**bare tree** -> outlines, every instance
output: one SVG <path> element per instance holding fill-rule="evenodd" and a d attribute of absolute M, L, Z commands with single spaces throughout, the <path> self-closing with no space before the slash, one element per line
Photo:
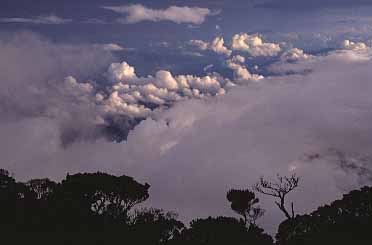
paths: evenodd
<path fill-rule="evenodd" d="M 286 198 L 287 194 L 294 190 L 294 189 L 298 187 L 299 181 L 301 179 L 294 174 L 290 177 L 284 176 L 280 176 L 278 173 L 277 177 L 277 181 L 273 182 L 268 181 L 261 177 L 258 183 L 255 184 L 254 188 L 257 192 L 277 198 L 280 201 L 275 201 L 275 203 L 282 212 L 283 212 L 287 219 L 291 219 L 295 217 L 294 210 L 294 206 L 292 201 L 291 206 L 291 215 L 286 207 Z"/>

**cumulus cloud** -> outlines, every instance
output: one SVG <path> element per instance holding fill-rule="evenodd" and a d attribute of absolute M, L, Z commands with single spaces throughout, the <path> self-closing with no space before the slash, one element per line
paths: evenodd
<path fill-rule="evenodd" d="M 130 117 L 147 117 L 153 114 L 152 107 L 159 109 L 163 106 L 168 106 L 173 104 L 178 101 L 193 98 L 205 98 L 225 94 L 229 86 L 235 82 L 216 74 L 212 74 L 202 77 L 191 75 L 180 75 L 174 76 L 170 71 L 162 70 L 157 71 L 155 76 L 138 77 L 135 72 L 135 68 L 124 62 L 120 63 L 115 63 L 111 64 L 106 74 L 109 80 L 113 83 L 112 87 L 105 91 L 108 95 L 107 99 L 102 93 L 98 95 L 97 103 L 104 105 L 105 112 L 123 114 Z"/>
<path fill-rule="evenodd" d="M 279 44 L 271 43 L 267 43 L 263 41 L 263 40 L 258 34 L 250 35 L 246 33 L 241 33 L 233 36 L 232 41 L 232 49 L 235 50 L 247 52 L 251 55 L 255 57 L 260 56 L 276 56 L 280 51 L 281 53 L 281 48 Z"/>
<path fill-rule="evenodd" d="M 224 39 L 221 37 L 217 37 L 212 41 L 211 45 L 211 49 L 215 52 L 221 54 L 225 54 L 223 55 L 230 56 L 232 52 L 232 51 L 228 49 L 228 48 L 224 46 Z"/>
<path fill-rule="evenodd" d="M 230 56 L 232 53 L 232 51 L 228 49 L 225 45 L 225 43 L 223 37 L 216 37 L 211 43 L 203 41 L 204 40 L 190 40 L 188 43 L 193 46 L 195 46 L 199 49 L 204 51 L 206 50 L 210 50 L 214 52 L 219 54 L 223 54 L 227 56 Z"/>
<path fill-rule="evenodd" d="M 234 56 L 226 62 L 228 68 L 232 69 L 236 78 L 235 82 L 238 83 L 243 83 L 249 81 L 259 81 L 263 79 L 265 77 L 261 76 L 263 75 L 251 74 L 245 66 L 240 63 L 245 63 L 245 58 L 239 55 L 235 56 Z"/>
<path fill-rule="evenodd" d="M 53 14 L 51 14 L 49 15 L 40 16 L 29 18 L 16 17 L 6 18 L 0 18 L 0 23 L 22 23 L 41 24 L 48 24 L 53 25 L 64 24 L 68 23 L 72 21 L 71 19 L 65 19 Z"/>
<path fill-rule="evenodd" d="M 314 56 L 304 53 L 304 51 L 302 50 L 297 48 L 293 48 L 284 52 L 280 57 L 281 61 L 290 62 L 294 62 L 303 61 L 309 59 Z"/>
<path fill-rule="evenodd" d="M 124 20 L 125 23 L 131 24 L 140 22 L 145 21 L 151 21 L 155 22 L 164 21 L 169 21 L 177 23 L 189 23 L 197 25 L 202 24 L 208 16 L 215 14 L 207 8 L 191 7 L 183 6 L 185 7 L 175 6 L 171 6 L 165 9 L 152 9 L 140 4 L 132 4 L 134 5 L 114 6 L 106 6 L 102 8 L 113 11 L 117 13 L 125 14 L 127 15 Z"/>
<path fill-rule="evenodd" d="M 342 48 L 344 49 L 358 51 L 363 51 L 368 49 L 369 48 L 365 43 L 361 42 L 355 42 L 348 40 L 344 40 L 341 45 Z"/>
<path fill-rule="evenodd" d="M 127 63 L 125 62 L 121 62 L 123 63 L 112 63 L 109 68 L 107 72 L 108 79 L 113 83 L 124 81 L 132 81 L 138 78 L 135 72 L 135 68 L 131 66 Z"/>

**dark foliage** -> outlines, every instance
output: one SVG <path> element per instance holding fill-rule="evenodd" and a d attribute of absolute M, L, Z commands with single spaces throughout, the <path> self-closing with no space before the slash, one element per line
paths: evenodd
<path fill-rule="evenodd" d="M 210 217 L 206 219 L 199 219 L 192 221 L 189 228 L 184 230 L 179 238 L 174 241 L 174 244 L 187 245 L 185 244 L 200 245 L 215 245 L 230 244 L 241 245 L 245 244 L 264 245 L 272 245 L 272 238 L 268 235 L 264 234 L 262 229 L 261 229 L 256 226 L 251 226 L 248 230 L 243 221 L 242 221 L 229 217 L 220 217 L 214 218 Z"/>
<path fill-rule="evenodd" d="M 124 175 L 119 177 L 103 173 L 91 173 L 68 175 L 60 184 L 47 179 L 35 179 L 24 183 L 18 182 L 5 170 L 0 170 L 0 230 L 3 244 L 108 244 L 179 245 L 224 245 L 228 244 L 241 245 L 273 245 L 273 239 L 254 223 L 264 213 L 258 205 L 259 201 L 254 192 L 247 190 L 231 190 L 226 194 L 233 210 L 244 218 L 239 220 L 231 217 L 221 217 L 193 220 L 187 228 L 177 218 L 176 214 L 157 209 L 133 209 L 149 198 L 149 184 L 142 184 L 130 177 Z M 372 225 L 372 187 L 365 187 L 348 193 L 341 199 L 320 208 L 308 215 L 292 215 L 280 225 L 276 237 L 278 245 L 349 244 L 362 245 L 372 244 L 372 236 L 370 232 Z M 264 192 L 279 199 L 298 186 L 298 177 L 279 178 L 277 182 L 269 182 L 262 179 L 258 186 Z"/>
<path fill-rule="evenodd" d="M 263 216 L 264 212 L 265 211 L 258 206 L 259 199 L 255 197 L 255 193 L 249 190 L 235 190 L 233 189 L 228 191 L 227 196 L 228 201 L 231 203 L 231 209 L 243 217 L 245 225 L 255 225 L 257 219 Z"/>
<path fill-rule="evenodd" d="M 177 215 L 173 213 L 169 212 L 165 213 L 163 210 L 155 209 L 144 209 L 136 211 L 131 223 L 135 237 L 138 237 L 137 243 L 140 241 L 140 244 L 153 244 L 153 245 L 166 243 L 177 237 L 179 237 L 182 231 L 185 227 L 183 223 L 177 220 Z"/>
<path fill-rule="evenodd" d="M 284 221 L 280 226 L 276 237 L 280 245 L 290 245 L 301 244 L 305 245 L 316 244 L 358 244 L 372 244 L 372 236 L 371 232 L 372 224 L 372 187 L 365 187 L 360 190 L 356 190 L 344 195 L 343 199 L 335 201 L 329 205 L 321 207 L 309 215 L 298 215 L 293 219 Z"/>

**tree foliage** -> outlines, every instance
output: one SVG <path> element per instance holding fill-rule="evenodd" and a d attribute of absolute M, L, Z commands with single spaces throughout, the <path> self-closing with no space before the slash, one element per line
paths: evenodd
<path fill-rule="evenodd" d="M 256 220 L 264 215 L 264 210 L 258 206 L 259 200 L 255 195 L 255 193 L 247 189 L 245 190 L 238 190 L 232 189 L 228 191 L 227 196 L 228 201 L 231 203 L 231 209 L 243 217 L 245 225 L 254 225 L 256 224 Z"/>
<path fill-rule="evenodd" d="M 206 219 L 197 219 L 192 221 L 189 228 L 184 230 L 175 244 L 186 245 L 186 244 L 201 245 L 220 245 L 230 244 L 241 245 L 245 244 L 264 245 L 272 245 L 272 238 L 268 235 L 263 233 L 263 230 L 257 227 L 256 226 L 248 229 L 243 222 L 231 217 L 220 217 L 214 218 L 210 217 Z"/>
<path fill-rule="evenodd" d="M 363 187 L 362 189 L 353 191 L 343 196 L 343 199 L 335 201 L 328 205 L 322 206 L 310 214 L 306 215 L 299 215 L 291 220 L 287 220 L 280 224 L 276 238 L 279 244 L 287 245 L 304 244 L 304 245 L 317 244 L 372 244 L 372 237 L 369 230 L 372 226 L 372 187 Z"/>
<path fill-rule="evenodd" d="M 103 173 L 89 173 L 68 175 L 60 184 L 48 179 L 35 179 L 24 183 L 16 181 L 7 170 L 0 170 L 0 229 L 2 233 L 2 242 L 6 243 L 5 235 L 11 235 L 11 244 L 37 243 L 42 244 L 108 244 L 121 243 L 151 245 L 223 245 L 227 244 L 242 245 L 273 245 L 273 240 L 256 224 L 256 220 L 263 215 L 263 210 L 258 206 L 259 200 L 254 192 L 248 189 L 238 190 L 229 190 L 226 196 L 233 210 L 244 218 L 239 220 L 231 217 L 219 217 L 193 220 L 187 228 L 174 213 L 152 208 L 134 208 L 149 198 L 149 183 L 142 184 L 127 175 L 115 176 Z M 298 187 L 299 178 L 294 175 L 290 177 L 278 177 L 277 181 L 271 182 L 261 178 L 254 188 L 259 192 L 277 198 L 276 204 L 287 218 L 279 227 L 276 237 L 276 245 L 351 244 L 372 244 L 372 236 L 369 231 L 372 226 L 372 187 L 367 187 L 345 194 L 342 199 L 321 207 L 309 214 L 294 216 L 293 205 L 291 215 L 285 205 L 287 194 Z"/>

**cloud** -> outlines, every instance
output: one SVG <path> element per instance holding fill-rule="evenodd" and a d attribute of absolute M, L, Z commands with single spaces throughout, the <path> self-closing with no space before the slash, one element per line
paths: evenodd
<path fill-rule="evenodd" d="M 281 61 L 288 62 L 294 62 L 303 61 L 311 58 L 314 56 L 304 53 L 304 51 L 302 50 L 297 48 L 293 48 L 284 52 L 280 57 Z"/>
<path fill-rule="evenodd" d="M 235 78 L 236 76 L 235 83 L 236 83 L 240 84 L 253 81 L 256 82 L 261 80 L 265 77 L 261 76 L 263 75 L 251 74 L 245 66 L 240 63 L 245 63 L 245 58 L 239 55 L 235 56 L 234 56 L 226 62 L 228 68 L 232 69 L 234 72 Z"/>
<path fill-rule="evenodd" d="M 57 16 L 53 14 L 49 14 L 51 15 L 39 16 L 31 18 L 22 18 L 18 17 L 14 18 L 0 18 L 0 23 L 22 23 L 39 24 L 43 24 L 54 25 L 70 23 L 73 20 L 69 19 L 65 19 Z"/>
<path fill-rule="evenodd" d="M 108 79 L 113 83 L 115 83 L 123 81 L 133 81 L 137 79 L 137 76 L 135 72 L 135 68 L 131 66 L 127 63 L 125 62 L 121 62 L 123 63 L 112 63 L 109 68 L 107 72 Z"/>
<path fill-rule="evenodd" d="M 369 0 L 355 0 L 351 1 L 347 0 L 316 0 L 308 1 L 286 0 L 262 0 L 261 3 L 256 3 L 255 6 L 258 7 L 277 9 L 293 10 L 296 11 L 300 10 L 305 11 L 324 8 L 336 8 L 355 7 L 367 5 L 365 6 L 371 5 L 371 3 Z"/>
<path fill-rule="evenodd" d="M 277 173 L 290 174 L 295 170 L 301 178 L 300 188 L 290 196 L 295 205 L 295 211 L 300 213 L 307 212 L 324 203 L 339 197 L 345 191 L 371 182 L 366 176 L 360 176 L 363 169 L 371 170 L 371 164 L 340 164 L 333 148 L 343 152 L 347 158 L 356 158 L 370 151 L 372 144 L 371 108 L 372 104 L 371 94 L 372 90 L 371 75 L 372 55 L 370 50 L 340 50 L 289 64 L 280 76 L 262 78 L 259 83 L 247 82 L 240 87 L 238 77 L 248 72 L 243 56 L 232 56 L 226 61 L 236 73 L 236 78 L 231 80 L 216 73 L 199 76 L 187 74 L 177 75 L 165 70 L 160 70 L 151 75 L 143 77 L 136 74 L 136 69 L 126 62 L 116 63 L 109 52 L 87 45 L 76 46 L 55 44 L 30 34 L 23 34 L 0 42 L 0 52 L 5 55 L 0 57 L 0 149 L 0 167 L 9 169 L 19 179 L 47 177 L 59 180 L 65 177 L 66 173 L 103 171 L 115 174 L 126 174 L 152 184 L 148 205 L 177 211 L 186 222 L 195 217 L 205 217 L 211 215 L 233 215 L 225 198 L 226 191 L 230 188 L 248 188 L 262 175 L 270 178 Z M 122 116 L 148 117 L 130 131 L 127 140 L 119 143 L 107 139 L 97 132 L 97 124 L 105 126 L 107 116 Z M 267 211 L 262 221 L 264 227 L 272 231 L 283 218 L 270 198 L 260 197 L 263 206 Z M 107 81 L 91 81 L 85 77 L 105 73 Z M 86 136 L 88 140 L 73 140 L 77 133 Z M 311 154 L 319 154 L 320 158 L 310 159 Z M 295 75 L 288 75 L 288 69 L 295 71 Z M 303 75 L 299 72 L 305 69 L 310 71 Z M 62 139 L 70 144 L 61 144 Z"/>
<path fill-rule="evenodd" d="M 358 51 L 363 51 L 368 49 L 369 48 L 365 43 L 361 42 L 355 42 L 348 40 L 344 40 L 342 43 L 341 47 L 344 49 Z"/>
<path fill-rule="evenodd" d="M 271 43 L 265 43 L 259 35 L 255 34 L 256 35 L 250 35 L 245 33 L 241 33 L 233 36 L 232 41 L 232 49 L 235 50 L 247 52 L 251 55 L 255 57 L 260 56 L 276 56 L 280 51 L 281 53 L 281 48 L 279 44 Z"/>
<path fill-rule="evenodd" d="M 228 89 L 228 85 L 234 82 L 222 77 L 217 74 L 200 77 L 192 75 L 180 75 L 174 76 L 170 71 L 162 70 L 157 71 L 155 76 L 138 77 L 135 72 L 135 68 L 125 62 L 111 64 L 106 74 L 113 85 L 107 91 L 103 91 L 106 96 L 99 94 L 97 103 L 103 105 L 104 111 L 108 113 L 116 113 L 125 115 L 131 117 L 146 117 L 154 115 L 153 107 L 158 110 L 168 106 L 172 105 L 176 102 L 193 98 L 198 99 L 225 94 L 225 87 Z"/>
<path fill-rule="evenodd" d="M 127 49 L 115 43 L 108 43 L 110 44 L 105 44 L 102 46 L 104 50 L 111 51 L 123 51 Z"/>
<path fill-rule="evenodd" d="M 110 52 L 105 51 L 93 45 L 77 45 L 55 44 L 35 34 L 27 33 L 7 34 L 5 38 L 0 38 L 0 51 L 2 55 L 0 59 L 0 102 L 1 122 L 26 121 L 36 118 L 45 118 L 57 125 L 53 126 L 60 129 L 61 144 L 66 143 L 66 135 L 78 137 L 93 129 L 99 119 L 99 114 L 93 99 L 95 87 L 93 82 L 85 80 L 84 78 L 101 74 L 108 65 L 114 60 Z M 84 80 L 81 84 L 74 77 Z"/>
<path fill-rule="evenodd" d="M 61 148 L 58 143 L 59 132 L 51 118 L 36 118 L 0 125 L 2 166 L 8 168 L 19 178 L 42 177 L 63 178 L 66 173 L 104 171 L 116 174 L 127 174 L 152 184 L 151 199 L 147 205 L 178 211 L 183 219 L 188 220 L 194 217 L 205 217 L 211 215 L 233 215 L 225 198 L 225 192 L 230 188 L 250 187 L 261 176 L 274 177 L 276 173 L 291 174 L 294 169 L 301 178 L 300 188 L 289 197 L 295 203 L 295 211 L 300 213 L 307 212 L 324 203 L 339 197 L 346 191 L 367 183 L 371 180 L 359 176 L 360 172 L 341 164 L 332 148 L 344 152 L 347 158 L 370 152 L 372 127 L 370 109 L 372 105 L 371 95 L 372 85 L 368 77 L 372 76 L 370 68 L 372 55 L 364 52 L 363 59 L 350 58 L 350 52 L 357 56 L 361 54 L 350 51 L 342 51 L 305 61 L 305 65 L 313 71 L 306 75 L 295 75 L 267 78 L 260 82 L 230 90 L 225 96 L 209 97 L 202 100 L 182 100 L 169 109 L 161 111 L 152 117 L 143 121 L 130 133 L 127 142 L 115 143 L 103 139 L 76 142 L 68 148 Z M 272 232 L 283 217 L 271 199 L 259 196 L 263 206 L 267 211 L 261 222 Z M 160 94 L 167 91 L 148 84 L 141 89 L 151 91 L 143 94 Z M 312 154 L 320 154 L 318 159 L 308 158 Z M 303 69 L 304 63 L 290 64 Z M 204 79 L 193 77 L 195 84 Z M 371 169 L 370 164 L 363 164 L 363 168 Z M 125 85 L 122 90 L 131 88 Z M 16 148 L 18 154 L 12 154 Z"/>
<path fill-rule="evenodd" d="M 190 45 L 195 46 L 199 49 L 203 51 L 208 50 L 210 50 L 214 52 L 219 54 L 223 54 L 227 56 L 230 56 L 232 53 L 232 51 L 228 49 L 225 45 L 225 43 L 223 37 L 216 37 L 211 43 L 203 41 L 204 40 L 191 40 L 187 43 Z"/>
<path fill-rule="evenodd" d="M 227 55 L 225 56 L 230 56 L 232 52 L 232 51 L 228 49 L 228 48 L 224 46 L 224 39 L 221 37 L 217 37 L 212 41 L 211 46 L 211 50 L 212 50 L 217 53 Z"/>
<path fill-rule="evenodd" d="M 201 50 L 206 50 L 208 49 L 210 44 L 207 42 L 200 40 L 191 40 L 190 39 L 189 44 L 197 47 Z"/>
<path fill-rule="evenodd" d="M 132 24 L 144 21 L 151 21 L 155 22 L 164 21 L 169 21 L 177 23 L 188 23 L 198 25 L 202 24 L 205 20 L 207 16 L 213 15 L 217 14 L 207 8 L 191 7 L 187 7 L 171 6 L 165 9 L 152 9 L 140 4 L 132 4 L 134 5 L 114 6 L 106 6 L 102 8 L 113 11 L 117 13 L 123 14 L 127 14 L 124 20 L 124 23 Z"/>
<path fill-rule="evenodd" d="M 358 156 L 370 151 L 372 127 L 370 124 L 372 100 L 370 96 L 372 85 L 369 80 L 371 60 L 357 61 L 345 53 L 335 52 L 306 64 L 314 71 L 307 75 L 295 75 L 265 79 L 250 86 L 233 89 L 224 96 L 199 101 L 191 100 L 180 103 L 158 116 L 156 120 L 149 119 L 140 124 L 131 134 L 126 145 L 133 153 L 135 146 L 141 145 L 141 153 L 145 148 L 148 155 L 135 162 L 142 164 L 138 173 L 153 184 L 151 204 L 171 209 L 177 208 L 183 217 L 218 215 L 228 213 L 229 207 L 225 199 L 225 191 L 232 187 L 249 187 L 261 176 L 274 177 L 276 173 L 291 174 L 294 170 L 302 178 L 299 190 L 289 197 L 294 200 L 296 212 L 307 212 L 324 203 L 337 198 L 344 192 L 370 182 L 364 178 L 360 179 L 357 172 L 344 171 L 332 149 L 339 149 L 348 156 Z M 267 212 L 262 221 L 271 231 L 283 218 L 271 199 L 260 197 Z M 320 159 L 310 160 L 305 156 L 316 153 L 320 154 Z M 165 179 L 173 185 L 163 184 Z M 317 201 L 312 197 L 317 195 Z"/>

